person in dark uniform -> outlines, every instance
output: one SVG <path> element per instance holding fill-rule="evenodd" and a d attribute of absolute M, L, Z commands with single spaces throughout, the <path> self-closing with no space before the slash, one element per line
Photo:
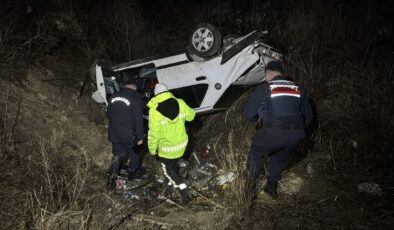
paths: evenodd
<path fill-rule="evenodd" d="M 144 168 L 141 167 L 141 161 L 139 156 L 134 152 L 133 148 L 135 144 L 139 145 L 143 144 L 144 133 L 143 124 L 143 103 L 141 95 L 136 91 L 135 78 L 128 78 L 120 91 L 113 94 L 108 101 L 107 116 L 109 120 L 108 134 L 108 138 L 112 145 L 113 160 L 112 161 L 109 168 L 109 175 L 107 183 L 107 187 L 109 191 L 114 190 L 116 185 L 115 181 L 118 175 L 121 165 L 130 158 L 128 171 L 130 180 L 141 176 L 144 172 Z"/>
<path fill-rule="evenodd" d="M 313 117 L 312 107 L 304 90 L 287 77 L 283 76 L 283 67 L 281 63 L 277 61 L 273 61 L 266 64 L 265 81 L 254 90 L 249 99 L 244 109 L 244 114 L 249 121 L 259 121 L 254 135 L 247 160 L 247 180 L 246 187 L 249 198 L 253 201 L 256 197 L 256 185 L 260 175 L 262 159 L 265 154 L 269 159 L 267 181 L 263 189 L 267 194 L 273 198 L 278 197 L 278 182 L 281 178 L 282 171 L 285 165 L 287 157 L 305 137 L 304 129 L 309 125 Z"/>

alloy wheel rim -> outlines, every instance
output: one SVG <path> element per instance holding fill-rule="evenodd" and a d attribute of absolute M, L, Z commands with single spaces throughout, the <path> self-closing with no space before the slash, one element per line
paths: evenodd
<path fill-rule="evenodd" d="M 199 28 L 199 29 L 195 31 L 192 37 L 192 44 L 195 49 L 200 52 L 205 52 L 207 51 L 213 46 L 214 38 L 213 34 L 211 30 L 207 28 Z"/>

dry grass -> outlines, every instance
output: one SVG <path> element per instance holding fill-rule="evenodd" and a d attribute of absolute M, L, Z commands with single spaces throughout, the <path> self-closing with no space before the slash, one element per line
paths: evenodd
<path fill-rule="evenodd" d="M 305 86 L 316 107 L 317 119 L 315 124 L 317 131 L 309 135 L 310 142 L 304 151 L 308 151 L 307 158 L 301 163 L 306 167 L 308 163 L 318 167 L 318 174 L 328 174 L 336 183 L 337 188 L 349 192 L 349 196 L 356 196 L 355 184 L 365 181 L 377 181 L 387 193 L 379 200 L 385 203 L 381 220 L 374 219 L 375 223 L 385 225 L 384 218 L 392 214 L 389 203 L 392 198 L 389 194 L 394 174 L 390 165 L 394 124 L 392 117 L 394 107 L 390 99 L 394 96 L 392 91 L 393 85 L 392 78 L 382 73 L 393 73 L 390 66 L 375 68 L 380 63 L 374 63 L 372 59 L 360 60 L 362 50 L 356 49 L 353 43 L 354 28 L 343 9 L 334 4 L 328 4 L 307 2 L 303 3 L 292 3 L 287 10 L 287 16 L 277 28 L 283 41 L 291 48 L 285 57 L 287 74 Z M 245 201 L 243 188 L 246 157 L 250 136 L 254 127 L 248 127 L 243 118 L 242 110 L 247 94 L 232 106 L 226 113 L 213 116 L 206 120 L 206 125 L 197 137 L 203 143 L 211 143 L 215 154 L 223 170 L 236 172 L 237 179 L 231 187 L 231 191 L 227 196 L 228 200 L 227 205 L 235 213 L 235 217 L 242 217 L 245 213 Z M 349 201 L 347 209 L 356 209 L 360 205 L 366 205 L 369 212 L 374 213 L 380 202 L 376 199 L 373 203 Z M 301 202 L 290 209 L 295 216 L 304 216 Z M 357 217 L 343 217 L 343 221 L 363 222 Z M 323 213 L 320 213 L 322 219 L 317 220 L 325 222 Z M 325 211 L 321 208 L 312 211 L 320 212 Z M 327 210 L 327 216 L 331 215 Z"/>
<path fill-rule="evenodd" d="M 354 28 L 346 14 L 346 10 L 334 5 L 305 3 L 300 5 L 298 9 L 292 11 L 286 22 L 282 25 L 283 37 L 289 45 L 293 48 L 286 57 L 288 74 L 304 84 L 316 105 L 318 120 L 318 132 L 312 137 L 315 143 L 309 158 L 313 162 L 322 162 L 329 158 L 327 170 L 338 182 L 337 186 L 353 193 L 355 184 L 365 181 L 373 181 L 378 183 L 384 188 L 390 186 L 391 182 L 382 180 L 393 176 L 390 165 L 384 162 L 389 162 L 392 149 L 390 142 L 394 136 L 394 123 L 391 117 L 394 111 L 394 106 L 389 100 L 392 94 L 393 82 L 384 73 L 389 71 L 391 67 L 386 65 L 383 72 L 378 70 L 379 63 L 374 62 L 373 58 L 366 56 L 366 60 L 360 58 L 365 50 L 358 50 L 354 45 Z M 373 212 L 378 206 L 378 199 L 373 205 L 369 204 L 369 210 Z M 381 200 L 385 200 L 384 196 Z"/>
<path fill-rule="evenodd" d="M 80 149 L 80 158 L 77 159 L 68 157 L 60 151 L 63 143 L 61 132 L 53 132 L 52 137 L 49 141 L 33 141 L 23 146 L 15 146 L 13 142 L 12 135 L 8 132 L 15 124 L 7 124 L 7 119 L 4 119 L 3 125 L 2 140 L 7 140 L 7 142 L 2 141 L 1 152 L 1 159 L 0 166 L 2 173 L 1 177 L 2 191 L 0 198 L 3 205 L 1 209 L 2 216 L 1 223 L 4 228 L 14 227 L 21 228 L 46 229 L 63 228 L 75 228 L 84 229 L 87 225 L 92 211 L 84 204 L 85 200 L 82 195 L 85 189 L 90 167 L 90 162 L 84 149 Z M 14 122 L 18 122 L 16 118 Z"/>
<path fill-rule="evenodd" d="M 40 171 L 35 173 L 36 177 L 41 177 L 43 183 L 40 187 L 40 190 L 35 189 L 31 192 L 26 193 L 29 201 L 26 207 L 27 215 L 31 217 L 31 224 L 38 229 L 50 229 L 63 226 L 78 226 L 82 228 L 86 225 L 89 219 L 89 211 L 80 206 L 81 198 L 81 194 L 84 189 L 88 175 L 89 165 L 85 150 L 81 150 L 82 160 L 74 165 L 73 172 L 67 172 L 59 175 L 56 163 L 58 160 L 55 152 L 48 151 L 48 147 L 43 143 L 39 143 L 40 149 L 40 159 L 38 167 Z M 70 175 L 65 174 L 70 173 Z"/>
<path fill-rule="evenodd" d="M 353 28 L 343 9 L 323 4 L 305 4 L 300 5 L 298 9 L 291 12 L 288 20 L 282 25 L 284 33 L 284 39 L 289 38 L 291 34 L 299 35 L 287 41 L 292 48 L 286 57 L 288 73 L 306 86 L 311 97 L 315 102 L 317 110 L 319 131 L 315 137 L 315 142 L 320 144 L 315 145 L 314 153 L 323 157 L 331 154 L 333 160 L 337 159 L 336 164 L 332 163 L 333 171 L 346 172 L 363 168 L 377 176 L 379 170 L 383 168 L 384 155 L 390 148 L 389 140 L 394 136 L 393 130 L 394 126 L 391 116 L 394 110 L 393 104 L 388 99 L 393 94 L 390 89 L 394 86 L 389 78 L 374 67 L 379 64 L 372 61 L 365 63 L 361 62 L 360 58 L 362 50 L 357 50 L 352 43 L 354 39 Z"/>
<path fill-rule="evenodd" d="M 248 203 L 245 194 L 245 169 L 246 155 L 238 148 L 234 151 L 234 143 L 233 131 L 229 131 L 227 140 L 223 140 L 219 143 L 217 142 L 213 142 L 213 148 L 216 153 L 220 156 L 218 161 L 221 169 L 225 172 L 232 172 L 235 174 L 236 178 L 231 184 L 229 191 L 225 193 L 225 200 L 226 206 L 230 208 L 232 215 L 238 218 L 243 216 L 245 212 L 248 207 Z"/>
<path fill-rule="evenodd" d="M 215 161 L 221 170 L 226 173 L 230 172 L 234 173 L 236 178 L 231 184 L 229 190 L 224 193 L 224 205 L 227 210 L 222 210 L 224 216 L 233 218 L 237 220 L 241 219 L 245 214 L 249 206 L 245 194 L 245 179 L 246 159 L 249 143 L 250 145 L 250 128 L 254 128 L 244 120 L 242 110 L 248 95 L 244 95 L 230 108 L 225 112 L 214 115 L 205 119 L 203 126 L 196 137 L 198 141 L 196 146 L 203 146 L 210 143 L 212 149 L 211 152 Z"/>

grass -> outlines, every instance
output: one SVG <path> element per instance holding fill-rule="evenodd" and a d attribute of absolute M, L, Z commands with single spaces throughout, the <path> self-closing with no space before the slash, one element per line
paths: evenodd
<path fill-rule="evenodd" d="M 250 144 L 250 130 L 251 126 L 244 122 L 242 113 L 243 105 L 248 95 L 244 95 L 230 108 L 225 112 L 215 115 L 213 115 L 205 119 L 203 127 L 199 130 L 196 136 L 197 141 L 196 146 L 205 146 L 206 144 L 210 144 L 212 157 L 223 172 L 230 172 L 234 173 L 236 178 L 231 184 L 228 190 L 224 191 L 224 200 L 223 200 L 226 210 L 223 211 L 225 216 L 229 217 L 230 216 L 237 220 L 243 218 L 249 206 L 248 202 L 245 195 L 245 179 L 246 159 L 248 148 L 247 146 Z"/>
<path fill-rule="evenodd" d="M 290 47 L 289 52 L 285 55 L 286 73 L 304 86 L 316 106 L 317 121 L 315 125 L 317 130 L 309 136 L 309 143 L 306 149 L 301 150 L 307 152 L 305 161 L 299 165 L 319 165 L 319 175 L 326 174 L 338 182 L 334 185 L 349 192 L 350 196 L 356 196 L 354 188 L 359 182 L 370 181 L 381 182 L 380 186 L 389 192 L 394 174 L 387 162 L 391 159 L 391 141 L 394 136 L 394 124 L 392 117 L 394 110 L 393 104 L 390 100 L 392 93 L 393 81 L 383 73 L 390 72 L 390 66 L 382 67 L 372 59 L 360 59 L 362 50 L 358 50 L 354 45 L 354 26 L 346 14 L 345 10 L 333 4 L 313 3 L 309 2 L 301 3 L 297 2 L 287 8 L 286 15 L 277 28 L 281 35 L 282 41 Z M 206 121 L 206 125 L 197 136 L 202 143 L 212 143 L 213 149 L 222 169 L 226 171 L 231 171 L 237 173 L 237 179 L 232 186 L 226 204 L 235 214 L 234 217 L 239 218 L 245 215 L 244 184 L 244 171 L 250 136 L 253 131 L 253 127 L 247 127 L 242 112 L 242 108 L 245 103 L 246 95 L 232 106 L 226 113 L 213 116 Z M 379 200 L 385 202 L 383 215 L 387 217 L 391 213 L 388 200 L 390 196 L 388 192 L 382 198 L 373 198 L 375 202 L 364 203 L 370 213 L 374 213 L 379 206 Z M 351 202 L 349 209 L 356 208 L 363 203 Z M 385 221 L 383 217 L 380 221 L 375 219 L 377 225 L 385 226 Z M 362 220 L 353 219 L 362 223 Z M 243 130 L 247 130 L 245 136 Z"/>
<path fill-rule="evenodd" d="M 49 150 L 44 143 L 39 143 L 40 150 L 39 172 L 34 173 L 39 177 L 41 177 L 43 184 L 40 185 L 40 190 L 35 189 L 31 192 L 27 192 L 26 196 L 30 199 L 26 208 L 30 212 L 26 213 L 31 217 L 31 224 L 37 229 L 50 229 L 62 226 L 69 225 L 76 218 L 79 225 L 84 226 L 89 218 L 79 204 L 81 200 L 81 194 L 85 186 L 89 168 L 89 162 L 85 153 L 82 149 L 81 153 L 84 158 L 80 163 L 76 163 L 74 170 L 70 175 L 60 174 L 55 171 L 58 171 L 56 164 L 57 159 L 51 159 Z M 51 154 L 56 157 L 56 154 Z"/>
<path fill-rule="evenodd" d="M 9 218 L 2 218 L 1 224 L 6 228 L 51 229 L 68 227 L 84 229 L 87 225 L 90 218 L 91 210 L 85 205 L 83 195 L 89 174 L 90 166 L 90 162 L 84 149 L 80 149 L 79 153 L 81 157 L 77 159 L 73 159 L 62 153 L 60 147 L 63 142 L 61 132 L 53 132 L 52 137 L 49 141 L 30 142 L 31 144 L 23 147 L 13 146 L 12 136 L 8 133 L 2 133 L 3 139 L 9 140 L 6 143 L 2 142 L 1 151 L 2 159 L 0 163 L 0 167 L 2 172 L 1 179 L 2 186 L 4 188 L 0 197 L 3 205 L 1 213 Z M 3 131 L 7 131 L 7 124 L 5 119 Z M 16 124 L 9 124 L 8 127 L 12 127 Z M 25 152 L 19 152 L 23 148 Z"/>

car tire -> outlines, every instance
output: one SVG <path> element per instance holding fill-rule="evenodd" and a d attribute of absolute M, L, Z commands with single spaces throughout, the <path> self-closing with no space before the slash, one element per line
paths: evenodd
<path fill-rule="evenodd" d="M 193 57 L 193 54 L 199 57 L 204 58 L 208 58 L 218 53 L 221 47 L 222 40 L 220 31 L 216 27 L 208 23 L 204 23 L 197 26 L 193 31 L 190 37 L 189 41 L 189 45 L 188 49 L 190 53 L 189 55 Z"/>

